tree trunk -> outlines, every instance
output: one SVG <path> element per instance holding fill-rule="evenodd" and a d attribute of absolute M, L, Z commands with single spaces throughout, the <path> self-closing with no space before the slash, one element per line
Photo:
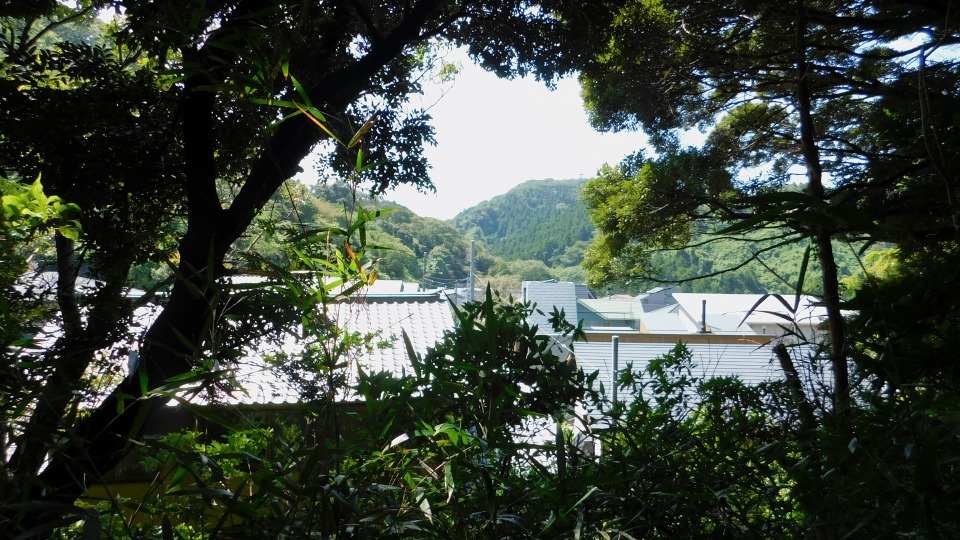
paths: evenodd
<path fill-rule="evenodd" d="M 20 476 L 35 476 L 39 474 L 47 454 L 56 440 L 56 431 L 63 428 L 65 415 L 69 405 L 77 400 L 77 391 L 84 391 L 81 383 L 85 373 L 94 360 L 95 352 L 111 345 L 117 330 L 124 324 L 129 311 L 122 298 L 123 289 L 132 258 L 120 255 L 110 258 L 111 267 L 103 269 L 105 284 L 95 292 L 99 300 L 84 320 L 76 287 L 81 262 L 75 254 L 75 242 L 57 233 L 55 239 L 58 276 L 56 297 L 62 319 L 62 333 L 51 348 L 44 355 L 44 364 L 52 367 L 52 372 L 46 381 L 29 421 L 9 462 L 10 469 Z"/>
<path fill-rule="evenodd" d="M 830 356 L 833 372 L 833 412 L 841 432 L 849 432 L 849 378 L 845 342 L 845 324 L 840 307 L 839 281 L 832 243 L 833 231 L 824 226 L 817 225 L 814 229 L 814 240 L 822 271 L 823 301 L 826 310 L 829 333 Z M 806 57 L 806 21 L 804 0 L 798 0 L 796 32 L 797 78 L 796 105 L 799 112 L 801 148 L 811 195 L 826 203 L 827 199 L 822 177 L 822 168 L 812 113 L 812 100 L 809 82 L 809 68 Z"/>

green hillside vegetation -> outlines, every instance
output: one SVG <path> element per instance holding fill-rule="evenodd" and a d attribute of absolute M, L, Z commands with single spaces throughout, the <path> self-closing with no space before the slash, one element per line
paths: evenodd
<path fill-rule="evenodd" d="M 576 199 L 582 180 L 529 181 L 502 195 L 464 211 L 451 222 L 420 216 L 395 203 L 355 192 L 346 183 L 307 185 L 292 182 L 275 194 L 231 252 L 231 266 L 237 270 L 264 269 L 265 260 L 281 266 L 293 264 L 283 244 L 299 231 L 312 227 L 343 226 L 357 205 L 369 210 L 394 209 L 369 225 L 368 238 L 380 278 L 423 282 L 425 253 L 427 285 L 431 287 L 465 287 L 469 276 L 470 237 L 476 240 L 476 285 L 482 289 L 488 284 L 501 295 L 519 297 L 522 281 L 553 279 L 585 283 L 589 276 L 582 264 L 589 241 L 584 239 L 581 221 L 587 213 L 584 205 Z M 594 285 L 598 293 L 638 293 L 666 283 L 679 283 L 683 291 L 736 293 L 787 292 L 795 287 L 806 245 L 790 244 L 759 256 L 760 261 L 741 266 L 763 243 L 742 238 L 711 238 L 694 233 L 691 249 L 663 250 L 644 260 L 644 268 L 616 269 L 625 277 Z M 153 261 L 134 266 L 130 276 L 135 286 L 148 290 L 170 277 L 169 262 Z M 841 277 L 855 281 L 862 272 L 853 246 L 837 245 Z M 820 270 L 813 256 L 805 280 L 808 291 L 816 293 Z M 531 224 L 530 216 L 542 216 L 546 225 Z M 174 246 L 170 244 L 168 257 L 173 257 Z M 532 232 L 524 232 L 528 223 Z"/>
<path fill-rule="evenodd" d="M 427 260 L 427 285 L 433 287 L 464 287 L 469 276 L 470 238 L 477 240 L 475 266 L 479 288 L 488 284 L 504 296 L 519 296 L 522 281 L 555 279 L 585 283 L 590 276 L 582 264 L 585 256 L 594 263 L 588 240 L 594 233 L 584 204 L 576 199 L 583 180 L 532 180 L 461 213 L 451 222 L 419 216 L 403 206 L 356 192 L 344 183 L 307 186 L 293 182 L 274 196 L 232 251 L 234 267 L 248 269 L 258 264 L 252 254 L 279 265 L 291 264 L 283 244 L 292 232 L 310 227 L 343 226 L 357 204 L 368 210 L 394 208 L 392 212 L 375 220 L 369 227 L 370 252 L 381 278 L 421 282 L 424 275 L 424 253 Z M 711 237 L 695 231 L 689 249 L 662 250 L 640 259 L 642 266 L 604 269 L 609 274 L 624 277 L 591 283 L 599 293 L 637 293 L 665 284 L 679 283 L 682 290 L 692 292 L 737 293 L 788 292 L 795 289 L 807 244 L 792 243 L 764 252 L 767 245 L 757 237 Z M 835 249 L 841 277 L 854 283 L 862 273 L 856 245 L 838 244 Z M 135 267 L 130 275 L 138 287 L 149 288 L 170 275 L 166 264 L 151 262 Z M 808 292 L 819 293 L 820 272 L 816 257 L 811 256 L 804 284 Z M 543 224 L 533 223 L 532 216 L 539 216 Z M 757 260 L 743 265 L 758 251 Z M 583 234 L 585 216 L 589 233 Z"/>
<path fill-rule="evenodd" d="M 791 243 L 766 251 L 767 244 L 759 238 L 743 237 L 712 237 L 703 233 L 694 233 L 691 240 L 691 246 L 683 249 L 662 249 L 641 259 L 638 267 L 629 268 L 625 265 L 614 268 L 614 273 L 623 277 L 599 282 L 590 280 L 595 289 L 603 291 L 638 293 L 660 285 L 678 283 L 685 292 L 721 293 L 745 293 L 788 292 L 796 290 L 808 245 L 804 243 Z M 854 279 L 862 274 L 861 255 L 862 244 L 852 244 L 836 241 L 835 248 L 838 270 L 842 279 Z M 821 271 L 815 253 L 810 252 L 804 277 L 803 290 L 813 294 L 820 294 Z M 592 250 L 588 250 L 587 257 L 591 263 Z"/>
<path fill-rule="evenodd" d="M 504 296 L 519 296 L 521 281 L 554 279 L 584 283 L 589 276 L 582 265 L 589 238 L 594 234 L 585 205 L 578 199 L 582 180 L 532 180 L 459 214 L 451 223 L 417 215 L 401 205 L 353 191 L 347 183 L 308 185 L 293 183 L 276 194 L 247 233 L 236 245 L 233 253 L 238 265 L 250 265 L 249 252 L 279 264 L 290 264 L 282 244 L 291 227 L 343 226 L 354 207 L 361 206 L 368 210 L 395 209 L 371 223 L 368 234 L 380 278 L 423 281 L 425 253 L 427 285 L 433 287 L 464 287 L 468 278 L 470 238 L 477 240 L 475 265 L 478 286 L 490 285 Z M 767 246 L 758 238 L 710 237 L 694 232 L 690 249 L 662 250 L 645 259 L 643 268 L 615 269 L 625 277 L 594 285 L 600 293 L 637 293 L 667 283 L 679 283 L 684 291 L 738 293 L 783 292 L 794 290 L 806 249 L 804 244 L 791 243 L 758 255 L 758 261 L 742 264 Z M 837 245 L 841 277 L 851 279 L 861 273 L 854 246 Z M 819 268 L 813 256 L 804 281 L 808 292 L 818 293 Z"/>
<path fill-rule="evenodd" d="M 499 256 L 501 260 L 491 268 L 490 274 L 500 276 L 521 276 L 525 280 L 557 279 L 582 282 L 590 277 L 582 266 L 585 256 L 592 265 L 596 259 L 609 263 L 608 257 L 598 257 L 587 249 L 596 232 L 580 193 L 584 180 L 541 180 L 526 182 L 503 194 L 463 211 L 452 220 L 463 236 L 483 242 L 492 255 Z M 668 283 L 679 283 L 683 290 L 691 292 L 740 293 L 783 292 L 795 290 L 807 244 L 791 243 L 766 251 L 770 244 L 753 237 L 709 237 L 700 233 L 705 231 L 693 231 L 690 249 L 662 250 L 642 259 L 643 266 L 603 268 L 608 276 L 623 276 L 591 282 L 599 291 L 636 293 Z M 861 273 L 856 251 L 860 246 L 838 245 L 836 250 L 840 276 L 846 279 Z M 817 293 L 820 271 L 815 257 L 811 257 L 804 284 L 808 292 Z M 757 260 L 744 264 L 760 251 Z"/>
<path fill-rule="evenodd" d="M 382 279 L 397 279 L 419 282 L 424 281 L 428 287 L 465 287 L 469 276 L 469 259 L 470 241 L 451 223 L 433 218 L 419 216 L 403 206 L 355 191 L 346 183 L 319 184 L 308 186 L 290 181 L 287 189 L 280 190 L 265 207 L 245 236 L 235 244 L 232 256 L 235 268 L 257 269 L 259 257 L 279 266 L 292 264 L 284 247 L 286 240 L 304 229 L 319 227 L 345 226 L 355 208 L 362 206 L 366 211 L 391 209 L 389 213 L 375 219 L 368 227 L 369 254 L 377 263 L 378 276 Z M 493 254 L 481 240 L 475 243 L 476 285 L 482 289 L 488 284 L 504 297 L 519 296 L 521 282 L 525 280 L 561 279 L 582 282 L 586 273 L 579 265 L 586 242 L 579 241 L 565 252 L 579 250 L 567 266 L 552 266 L 537 258 L 512 258 Z M 135 268 L 133 276 L 141 287 L 151 287 L 165 272 L 155 264 Z M 523 247 L 520 234 L 512 234 L 514 244 Z M 583 213 L 583 206 L 576 202 L 570 206 Z M 424 256 L 426 256 L 426 280 L 424 280 Z M 529 194 L 537 195 L 536 190 L 529 190 Z M 529 208 L 538 206 L 534 200 Z"/>
<path fill-rule="evenodd" d="M 501 195 L 492 198 L 462 212 L 453 218 L 453 223 L 466 237 L 485 243 L 492 254 L 497 255 L 507 260 L 532 259 L 540 260 L 551 267 L 578 266 L 582 260 L 583 249 L 595 233 L 586 209 L 580 200 L 579 192 L 585 181 L 581 179 L 555 180 L 549 179 L 526 182 Z"/>

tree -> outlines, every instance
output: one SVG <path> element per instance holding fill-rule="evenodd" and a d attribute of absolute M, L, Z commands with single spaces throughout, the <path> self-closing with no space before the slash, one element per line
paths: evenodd
<path fill-rule="evenodd" d="M 811 471 L 806 510 L 822 518 L 844 520 L 851 531 L 869 519 L 813 496 L 823 476 L 841 461 L 857 425 L 876 434 L 877 424 L 859 424 L 850 394 L 861 391 L 854 383 L 872 378 L 897 339 L 887 332 L 909 319 L 892 315 L 904 297 L 865 295 L 857 304 L 866 320 L 885 321 L 865 334 L 859 320 L 852 329 L 842 315 L 834 242 L 896 243 L 915 270 L 940 277 L 916 288 L 939 298 L 956 298 L 938 284 L 950 273 L 943 263 L 957 247 L 957 142 L 954 115 L 960 96 L 960 64 L 950 51 L 958 43 L 957 14 L 944 3 L 798 0 L 787 4 L 762 1 L 712 3 L 679 1 L 606 3 L 573 22 L 583 33 L 582 84 L 593 124 L 602 129 L 645 129 L 655 145 L 656 157 L 634 156 L 616 168 L 608 168 L 586 189 L 601 235 L 591 252 L 593 268 L 601 274 L 628 270 L 657 248 L 683 245 L 689 238 L 691 224 L 720 220 L 720 235 L 765 231 L 767 240 L 752 257 L 788 241 L 809 243 L 822 269 L 821 289 L 829 327 L 828 353 L 834 377 L 827 397 L 833 405 L 821 418 L 831 435 L 811 455 L 822 461 Z M 945 327 L 934 325 L 907 331 L 918 342 L 937 343 L 936 352 L 954 358 Z M 896 357 L 932 368 L 911 381 L 925 385 L 948 374 L 937 357 L 915 356 L 900 348 Z M 930 513 L 908 526 L 932 536 L 945 516 Z M 680 145 L 682 130 L 705 129 L 707 142 L 697 148 Z M 933 308 L 945 326 L 954 325 L 949 309 Z M 897 401 L 890 395 L 879 401 L 887 412 Z M 936 499 L 937 488 L 919 488 L 928 500 Z M 868 478 L 862 468 L 851 466 L 851 477 Z M 784 188 L 794 179 L 802 180 L 802 190 Z M 890 372 L 872 380 L 881 389 Z M 924 433 L 930 427 L 910 423 Z"/>
<path fill-rule="evenodd" d="M 592 239 L 593 228 L 585 208 L 579 201 L 579 189 L 585 180 L 547 180 L 527 181 L 502 195 L 500 195 L 462 212 L 453 218 L 453 223 L 465 236 L 485 243 L 492 254 L 511 259 L 538 259 L 547 264 L 554 264 L 565 257 L 575 259 L 569 265 L 580 264 L 579 252 L 567 253 L 574 244 Z"/>
<path fill-rule="evenodd" d="M 64 336 L 46 355 L 50 372 L 43 374 L 45 401 L 25 423 L 3 490 L 5 502 L 28 501 L 72 502 L 84 489 L 84 475 L 98 476 L 114 464 L 158 400 L 138 398 L 173 377 L 189 372 L 205 351 L 205 331 L 217 308 L 217 279 L 227 273 L 224 264 L 231 247 L 282 183 L 297 172 L 300 161 L 321 142 L 336 134 L 345 144 L 333 145 L 332 164 L 340 172 L 357 164 L 383 162 L 374 176 L 362 167 L 355 179 L 378 193 L 402 182 L 430 189 L 421 147 L 432 139 L 425 112 L 406 109 L 407 95 L 419 91 L 418 79 L 432 39 L 444 38 L 466 46 L 486 66 L 504 76 L 536 71 L 546 80 L 569 68 L 569 61 L 557 53 L 555 34 L 563 29 L 550 10 L 528 8 L 525 2 L 443 2 L 424 0 L 403 4 L 325 3 L 248 0 L 205 2 L 101 2 L 92 0 L 71 8 L 51 2 L 3 11 L 3 166 L 17 179 L 29 178 L 34 170 L 49 174 L 51 192 L 81 207 L 85 235 L 77 245 L 57 239 Z M 83 419 L 65 414 L 94 352 L 113 343 L 131 308 L 121 292 L 133 262 L 167 257 L 176 245 L 177 277 L 162 312 L 143 337 L 137 377 L 130 377 Z M 100 43 L 40 42 L 59 28 L 80 22 L 93 26 L 97 7 L 119 7 L 124 15 L 106 30 Z M 96 260 L 104 288 L 81 311 L 71 281 L 83 259 Z M 3 512 L 6 531 L 22 530 L 51 516 L 14 510 Z M 38 477 L 43 458 L 49 454 L 49 464 Z"/>
<path fill-rule="evenodd" d="M 606 129 L 638 128 L 649 130 L 660 154 L 655 160 L 635 156 L 620 170 L 607 170 L 591 189 L 602 199 L 610 177 L 636 183 L 616 212 L 595 214 L 612 255 L 685 241 L 685 224 L 709 217 L 728 222 L 727 233 L 787 225 L 789 232 L 772 239 L 776 242 L 812 241 L 823 272 L 823 296 L 829 312 L 831 355 L 835 360 L 836 413 L 842 417 L 847 405 L 846 349 L 832 242 L 833 238 L 895 241 L 921 234 L 954 235 L 953 163 L 929 142 L 951 136 L 950 105 L 956 98 L 955 61 L 931 54 L 958 39 L 950 24 L 951 13 L 922 2 L 889 6 L 867 2 L 796 2 L 788 10 L 773 2 L 740 2 L 712 5 L 677 2 L 632 2 L 617 11 L 611 3 L 591 42 L 606 44 L 583 67 L 584 92 L 594 125 Z M 702 148 L 681 148 L 678 130 L 698 126 L 711 129 Z M 807 184 L 802 192 L 779 190 L 798 173 Z M 916 214 L 918 201 L 927 206 L 923 218 L 906 227 L 905 219 Z M 893 46 L 895 41 L 913 39 L 913 45 Z M 749 168 L 765 165 L 758 173 Z"/>
<path fill-rule="evenodd" d="M 44 238 L 44 229 L 59 229 L 60 234 L 67 237 L 77 237 L 76 222 L 71 222 L 67 219 L 79 209 L 74 205 L 66 204 L 58 197 L 47 197 L 39 178 L 27 187 L 0 177 L 0 195 L 2 199 L 0 210 L 0 230 L 3 234 L 0 243 L 0 288 L 3 292 L 3 298 L 0 303 L 0 343 L 4 349 L 13 346 L 35 318 L 28 313 L 30 306 L 29 296 L 26 292 L 18 290 L 17 284 L 20 277 L 27 269 L 31 260 L 45 247 Z"/>
<path fill-rule="evenodd" d="M 60 235 L 67 238 L 77 238 L 76 222 L 68 223 L 68 217 L 79 209 L 74 205 L 65 204 L 57 197 L 47 197 L 39 178 L 28 187 L 0 177 L 0 194 L 2 201 L 0 212 L 0 293 L 0 349 L 2 353 L 0 367 L 0 388 L 5 410 L 0 419 L 0 447 L 6 457 L 15 435 L 15 428 L 9 421 L 7 410 L 15 410 L 27 406 L 43 391 L 35 378 L 25 377 L 13 358 L 36 345 L 25 337 L 33 327 L 48 319 L 51 314 L 43 295 L 34 294 L 36 289 L 45 290 L 45 282 L 23 283 L 20 279 L 34 257 L 48 247 L 45 241 L 45 232 L 58 226 Z"/>
<path fill-rule="evenodd" d="M 533 260 L 522 260 L 506 261 L 494 266 L 491 272 L 495 275 L 510 275 L 517 276 L 520 281 L 540 281 L 552 279 L 556 277 L 551 270 L 540 260 L 535 259 Z"/>
<path fill-rule="evenodd" d="M 783 387 L 777 384 L 747 385 L 733 377 L 704 377 L 697 375 L 694 356 L 684 344 L 677 344 L 671 352 L 651 360 L 645 367 L 627 365 L 615 383 L 627 402 L 596 402 L 610 428 L 598 431 L 603 445 L 603 458 L 598 461 L 594 477 L 611 479 L 605 483 L 597 482 L 595 494 L 586 501 L 585 528 L 608 532 L 619 531 L 637 538 L 685 537 L 689 538 L 793 538 L 802 536 L 799 515 L 789 497 L 784 497 L 790 481 L 784 469 L 797 465 L 790 457 L 790 442 L 782 440 L 769 403 L 782 399 Z"/>

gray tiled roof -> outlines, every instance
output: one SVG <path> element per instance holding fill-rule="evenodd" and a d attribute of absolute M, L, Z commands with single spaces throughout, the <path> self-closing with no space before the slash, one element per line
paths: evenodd
<path fill-rule="evenodd" d="M 612 320 L 635 320 L 640 319 L 643 313 L 642 309 L 638 302 L 631 298 L 603 298 L 599 299 L 583 299 L 579 300 L 579 304 L 588 309 L 594 312 L 602 318 Z M 533 298 L 534 302 L 539 299 Z"/>
<path fill-rule="evenodd" d="M 541 310 L 548 311 L 553 304 L 564 308 L 572 323 L 576 313 L 599 327 L 608 326 L 604 322 L 630 327 L 629 321 L 640 321 L 648 333 L 699 333 L 704 311 L 712 334 L 741 334 L 780 333 L 778 327 L 792 320 L 808 328 L 803 332 L 809 332 L 825 319 L 825 311 L 812 296 L 802 296 L 795 314 L 792 307 L 796 297 L 789 295 L 778 297 L 774 295 L 743 294 L 680 293 L 677 287 L 654 289 L 638 296 L 616 295 L 603 298 L 584 297 L 584 292 L 572 283 L 550 281 L 546 282 L 524 282 L 524 299 L 539 304 Z M 545 318 L 535 319 L 545 329 Z M 570 306 L 579 305 L 580 313 Z"/>
<path fill-rule="evenodd" d="M 642 321 L 648 332 L 653 333 L 668 333 L 672 334 L 685 333 L 691 330 L 684 322 L 677 311 L 668 308 L 658 311 L 647 313 L 642 316 Z"/>
<path fill-rule="evenodd" d="M 706 317 L 706 322 L 712 334 L 738 334 L 749 331 L 749 327 L 740 324 L 743 322 L 743 316 L 732 314 L 714 314 L 708 313 Z"/>
<path fill-rule="evenodd" d="M 579 299 L 591 299 L 596 297 L 586 284 L 575 284 L 576 298 Z"/>
<path fill-rule="evenodd" d="M 357 359 L 366 372 L 387 372 L 399 375 L 413 373 L 401 332 L 406 331 L 415 350 L 424 355 L 427 349 L 441 340 L 445 332 L 452 329 L 454 325 L 451 309 L 447 300 L 439 295 L 432 295 L 422 298 L 367 297 L 365 301 L 347 304 L 348 310 L 337 317 L 339 322 L 349 330 L 363 334 L 378 333 L 378 339 L 389 344 Z"/>
<path fill-rule="evenodd" d="M 373 284 L 364 288 L 363 295 L 397 294 L 418 292 L 420 289 L 418 283 L 410 282 L 405 282 L 401 280 L 397 280 L 377 279 Z"/>
<path fill-rule="evenodd" d="M 332 305 L 329 312 L 345 330 L 363 335 L 377 334 L 373 343 L 380 346 L 371 351 L 363 350 L 353 351 L 346 360 L 351 379 L 355 379 L 359 367 L 367 373 L 387 372 L 399 376 L 413 373 L 401 332 L 406 331 L 416 352 L 422 355 L 442 338 L 446 331 L 453 329 L 454 323 L 449 302 L 438 293 L 420 293 L 418 294 L 374 295 L 361 296 L 354 301 Z M 236 392 L 225 400 L 232 403 L 290 403 L 300 401 L 296 389 L 286 382 L 282 374 L 264 364 L 261 356 L 271 351 L 261 350 L 258 355 L 244 360 L 237 370 L 235 378 L 243 387 L 245 392 Z M 290 338 L 279 348 L 291 355 L 303 348 L 297 339 Z M 354 399 L 353 395 L 342 395 L 342 399 Z"/>
<path fill-rule="evenodd" d="M 784 305 L 773 296 L 757 294 L 720 294 L 698 293 L 674 293 L 674 297 L 692 317 L 699 319 L 702 308 L 702 302 L 707 301 L 707 314 L 727 315 L 737 317 L 742 321 L 746 318 L 747 323 L 764 323 L 771 324 L 784 323 L 783 315 L 791 315 Z M 826 316 L 824 308 L 817 306 L 816 298 L 806 295 L 801 297 L 798 312 L 795 317 L 800 321 L 819 320 Z M 789 305 L 795 301 L 795 297 L 791 295 L 786 295 L 782 297 Z"/>

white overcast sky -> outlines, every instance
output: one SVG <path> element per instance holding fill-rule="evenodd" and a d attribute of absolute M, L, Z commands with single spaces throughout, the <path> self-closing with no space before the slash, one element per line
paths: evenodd
<path fill-rule="evenodd" d="M 579 93 L 579 85 L 573 78 L 560 81 L 553 92 L 533 79 L 502 80 L 474 65 L 462 53 L 454 52 L 447 59 L 460 62 L 461 70 L 452 86 L 448 86 L 441 98 L 438 90 L 428 91 L 423 106 L 428 107 L 436 133 L 437 146 L 426 148 L 425 153 L 431 165 L 430 175 L 436 188 L 436 194 L 425 194 L 406 187 L 387 193 L 384 198 L 403 204 L 419 215 L 445 219 L 451 218 L 461 211 L 502 193 L 527 180 L 592 177 L 604 163 L 615 164 L 644 145 L 645 137 L 639 133 L 598 133 L 589 126 Z"/>
<path fill-rule="evenodd" d="M 408 207 L 419 215 L 447 219 L 482 201 L 503 193 L 526 180 L 592 177 L 604 163 L 616 164 L 625 156 L 641 148 L 646 140 L 641 133 L 599 133 L 589 126 L 576 79 L 561 80 L 553 92 L 532 78 L 509 80 L 502 80 L 472 64 L 464 55 L 456 81 L 429 110 L 436 130 L 437 145 L 426 149 L 426 155 L 432 167 L 430 174 L 436 188 L 436 194 L 423 194 L 404 187 L 385 196 Z"/>

